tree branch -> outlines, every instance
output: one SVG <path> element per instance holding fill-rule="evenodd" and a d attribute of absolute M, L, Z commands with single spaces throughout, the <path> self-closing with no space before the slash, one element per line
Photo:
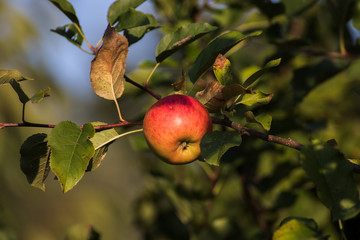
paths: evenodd
<path fill-rule="evenodd" d="M 213 123 L 218 124 L 232 128 L 236 130 L 242 135 L 247 135 L 253 137 L 259 138 L 266 141 L 282 145 L 299 150 L 303 147 L 303 145 L 289 138 L 287 139 L 272 135 L 267 134 L 265 133 L 259 132 L 255 130 L 244 127 L 237 123 L 229 120 L 228 118 L 222 119 L 213 117 L 212 120 Z"/>
<path fill-rule="evenodd" d="M 57 125 L 51 124 L 45 124 L 26 122 L 22 122 L 24 123 L 0 123 L 0 130 L 9 127 L 28 127 L 47 128 L 53 128 Z M 116 127 L 127 126 L 142 125 L 142 122 L 126 122 L 128 121 L 114 124 L 106 124 L 102 125 L 94 126 L 94 129 L 100 131 L 113 128 Z"/>

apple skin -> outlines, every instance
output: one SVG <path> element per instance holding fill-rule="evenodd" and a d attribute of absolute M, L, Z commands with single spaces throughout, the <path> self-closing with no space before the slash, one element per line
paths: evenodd
<path fill-rule="evenodd" d="M 143 129 L 145 137 L 150 148 L 163 160 L 168 163 L 175 164 L 183 164 L 191 162 L 197 159 L 200 155 L 200 143 L 201 139 L 206 132 L 212 131 L 212 124 L 210 115 L 204 106 L 197 100 L 189 96 L 176 94 L 162 98 L 151 107 L 146 114 L 143 123 Z"/>

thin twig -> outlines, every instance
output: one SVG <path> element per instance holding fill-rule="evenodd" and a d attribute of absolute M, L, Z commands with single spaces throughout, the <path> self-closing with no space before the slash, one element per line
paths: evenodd
<path fill-rule="evenodd" d="M 132 80 L 126 75 L 124 75 L 124 77 L 125 81 L 126 81 L 139 88 L 147 92 L 151 95 L 158 100 L 162 97 L 153 92 L 150 88 L 143 86 Z"/>
<path fill-rule="evenodd" d="M 351 54 L 347 52 L 343 53 L 339 52 L 329 52 L 315 49 L 303 48 L 300 51 L 306 54 L 316 56 L 320 56 L 332 58 L 343 59 L 349 59 L 354 60 L 360 57 L 359 55 L 357 55 Z"/>

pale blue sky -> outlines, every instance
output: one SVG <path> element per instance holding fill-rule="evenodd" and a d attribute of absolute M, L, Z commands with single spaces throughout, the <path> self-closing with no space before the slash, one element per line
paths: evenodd
<path fill-rule="evenodd" d="M 90 62 L 94 57 L 85 53 L 70 43 L 63 37 L 52 32 L 49 30 L 70 23 L 70 21 L 54 6 L 49 1 L 43 0 L 8 0 L 8 2 L 32 20 L 38 29 L 41 37 L 41 44 L 37 45 L 35 43 L 36 48 L 42 48 L 32 51 L 34 62 L 40 57 L 34 54 L 41 54 L 46 60 L 46 65 L 54 75 L 57 81 L 70 93 L 76 97 L 84 98 L 89 96 L 89 91 L 92 91 L 89 78 Z M 102 36 L 107 24 L 107 11 L 109 7 L 115 0 L 68 0 L 73 4 L 81 25 L 86 37 L 92 45 L 96 44 Z M 160 40 L 156 30 L 147 34 L 143 40 L 131 46 L 129 50 L 127 65 L 127 70 L 131 70 L 144 60 L 154 60 L 156 47 L 159 40 Z M 136 9 L 148 13 L 155 13 L 151 4 L 147 1 L 141 5 Z M 89 50 L 84 41 L 83 48 Z"/>

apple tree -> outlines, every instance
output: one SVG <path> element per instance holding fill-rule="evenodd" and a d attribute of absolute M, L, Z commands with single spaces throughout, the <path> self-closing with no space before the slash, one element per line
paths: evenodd
<path fill-rule="evenodd" d="M 359 239 L 360 202 L 358 190 L 359 172 L 359 99 L 359 20 L 360 2 L 355 0 L 293 0 L 268 1 L 264 0 L 226 0 L 204 1 L 155 0 L 151 1 L 157 11 L 154 15 L 142 12 L 138 8 L 146 0 L 118 0 L 113 2 L 107 11 L 108 26 L 98 44 L 91 44 L 87 39 L 73 5 L 68 0 L 49 0 L 55 11 L 61 11 L 70 22 L 50 30 L 93 57 L 90 66 L 89 83 L 97 97 L 113 102 L 116 118 L 110 122 L 100 119 L 90 119 L 79 126 L 70 119 L 60 119 L 55 123 L 33 122 L 27 117 L 28 106 L 43 101 L 51 101 L 49 87 L 30 95 L 22 82 L 34 78 L 14 69 L 0 69 L 0 85 L 10 85 L 21 102 L 21 122 L 7 122 L 0 118 L 0 134 L 12 128 L 24 128 L 45 129 L 24 138 L 20 150 L 20 168 L 31 186 L 45 190 L 45 181 L 51 172 L 55 175 L 63 193 L 76 190 L 76 186 L 86 173 L 95 171 L 102 163 L 116 141 L 126 138 L 142 157 L 141 164 L 146 173 L 147 184 L 134 204 L 135 223 L 145 239 Z M 126 61 L 134 44 L 146 44 L 145 35 L 155 31 L 161 35 L 152 61 L 141 62 L 135 70 L 127 71 Z M 121 106 L 123 100 L 137 112 L 130 118 Z M 90 227 L 88 234 L 97 239 L 102 235 Z M 117 161 L 111 158 L 104 161 Z"/>

